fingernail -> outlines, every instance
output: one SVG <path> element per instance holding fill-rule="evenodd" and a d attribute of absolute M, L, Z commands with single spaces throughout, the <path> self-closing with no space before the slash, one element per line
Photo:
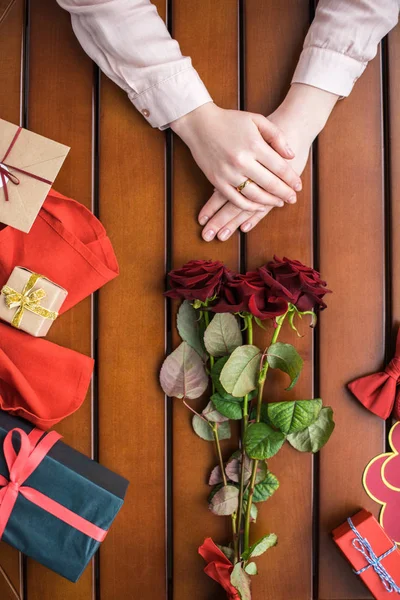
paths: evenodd
<path fill-rule="evenodd" d="M 289 155 L 292 159 L 295 155 L 292 149 L 287 145 L 286 147 L 286 151 L 288 155 Z"/>
<path fill-rule="evenodd" d="M 209 230 L 203 234 L 205 235 L 203 236 L 206 241 L 211 241 L 215 236 L 215 232 L 213 230 Z"/>
<path fill-rule="evenodd" d="M 226 228 L 227 229 L 223 229 L 219 236 L 219 239 L 223 241 L 225 241 L 230 235 L 230 230 Z"/>
<path fill-rule="evenodd" d="M 282 201 L 283 202 L 279 202 L 278 205 L 279 207 L 283 207 L 284 206 L 284 202 Z"/>
<path fill-rule="evenodd" d="M 242 231 L 245 232 L 249 231 L 251 229 L 252 225 L 251 223 L 245 223 L 241 228 Z"/>
<path fill-rule="evenodd" d="M 295 195 L 293 195 L 289 197 L 289 203 L 296 203 L 296 199 L 297 200 Z"/>
<path fill-rule="evenodd" d="M 302 190 L 302 186 L 301 182 L 300 182 L 296 184 L 294 188 L 295 190 L 296 191 L 300 191 Z"/>
<path fill-rule="evenodd" d="M 202 226 L 206 224 L 209 219 L 209 217 L 207 216 L 203 216 L 199 221 L 200 225 L 202 225 Z"/>

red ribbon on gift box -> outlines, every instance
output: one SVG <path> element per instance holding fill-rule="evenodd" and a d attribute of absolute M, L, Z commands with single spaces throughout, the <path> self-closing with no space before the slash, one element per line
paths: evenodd
<path fill-rule="evenodd" d="M 8 167 L 23 174 L 47 184 L 52 185 L 52 182 L 46 179 L 36 175 L 4 162 L 7 158 L 15 144 L 19 136 L 22 129 L 19 126 L 4 156 L 0 162 L 0 177 L 3 184 L 3 188 L 6 202 L 9 200 L 7 185 L 8 184 L 7 179 L 15 185 L 19 185 L 20 181 L 16 175 L 8 171 Z"/>
<path fill-rule="evenodd" d="M 99 527 L 33 488 L 23 485 L 30 475 L 36 470 L 53 446 L 63 437 L 53 430 L 43 437 L 44 432 L 35 428 L 28 434 L 19 428 L 15 428 L 7 433 L 3 446 L 4 454 L 9 472 L 9 480 L 0 474 L 0 539 L 1 539 L 13 510 L 19 494 L 37 506 L 74 528 L 99 542 L 105 539 L 107 532 Z M 14 434 L 20 435 L 21 443 L 19 451 L 15 451 L 12 440 Z"/>

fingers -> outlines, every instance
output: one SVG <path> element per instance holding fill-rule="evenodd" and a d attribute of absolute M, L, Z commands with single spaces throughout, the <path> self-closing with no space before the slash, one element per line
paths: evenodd
<path fill-rule="evenodd" d="M 248 185 L 243 189 L 242 194 L 254 201 L 260 204 L 267 204 L 271 205 L 271 201 L 267 201 L 267 198 L 263 196 L 259 190 L 261 188 L 271 196 L 271 195 L 275 198 L 274 205 L 280 205 L 278 201 L 283 201 L 292 204 L 294 204 L 297 200 L 296 194 L 293 189 L 272 173 L 254 160 L 248 169 L 249 176 L 255 184 L 259 186 Z"/>
<path fill-rule="evenodd" d="M 285 183 L 293 190 L 297 192 L 301 191 L 302 187 L 301 177 L 296 173 L 287 161 L 277 154 L 278 153 L 262 141 L 256 151 L 256 157 L 259 163 Z"/>
<path fill-rule="evenodd" d="M 244 212 L 231 203 L 227 201 L 224 206 L 213 216 L 203 229 L 202 236 L 204 240 L 209 242 L 215 238 L 218 233 L 218 240 L 224 241 L 230 237 L 232 233 L 226 226 L 226 224 L 233 220 L 235 217 Z M 245 212 L 249 216 L 251 213 Z"/>
<path fill-rule="evenodd" d="M 258 211 L 254 213 L 253 212 L 249 219 L 244 219 L 240 225 L 239 224 L 241 231 L 245 232 L 246 233 L 252 230 L 264 217 L 268 213 L 262 213 Z M 240 214 L 245 215 L 249 214 L 248 213 L 244 211 Z"/>
<path fill-rule="evenodd" d="M 214 215 L 227 201 L 216 189 L 213 194 L 200 211 L 198 219 L 200 225 L 204 226 Z"/>
<path fill-rule="evenodd" d="M 238 192 L 234 184 L 233 185 L 225 184 L 221 184 L 220 186 L 216 186 L 216 189 L 229 201 L 237 207 L 243 210 L 247 210 L 253 212 L 257 210 L 263 210 L 265 209 L 262 203 L 254 202 L 248 199 L 244 194 L 245 187 L 242 192 Z M 242 177 L 236 185 L 238 186 L 245 181 L 248 177 Z"/>
<path fill-rule="evenodd" d="M 293 151 L 288 144 L 284 135 L 280 128 L 278 127 L 267 118 L 259 114 L 253 114 L 252 117 L 260 132 L 265 141 L 269 144 L 284 158 L 289 159 L 293 159 L 295 155 Z"/>

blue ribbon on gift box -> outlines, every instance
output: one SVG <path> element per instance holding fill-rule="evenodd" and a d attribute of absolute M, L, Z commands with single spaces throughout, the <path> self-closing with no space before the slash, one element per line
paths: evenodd
<path fill-rule="evenodd" d="M 390 593 L 395 592 L 400 594 L 400 588 L 393 579 L 381 563 L 384 558 L 385 558 L 393 552 L 397 550 L 397 546 L 396 543 L 387 551 L 379 557 L 376 555 L 369 541 L 360 534 L 354 525 L 351 518 L 348 518 L 347 520 L 351 529 L 356 536 L 352 542 L 353 545 L 356 550 L 363 554 L 368 564 L 358 571 L 354 570 L 357 575 L 360 575 L 368 569 L 372 567 L 382 582 L 386 590 Z"/>

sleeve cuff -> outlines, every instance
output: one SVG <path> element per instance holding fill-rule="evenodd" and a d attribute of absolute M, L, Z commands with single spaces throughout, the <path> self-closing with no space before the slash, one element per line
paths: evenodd
<path fill-rule="evenodd" d="M 196 71 L 192 66 L 173 75 L 151 87 L 139 94 L 129 93 L 129 98 L 133 104 L 153 127 L 162 129 L 166 129 L 170 123 L 194 110 L 205 103 L 213 101 L 210 94 Z"/>
<path fill-rule="evenodd" d="M 303 49 L 291 83 L 303 83 L 311 86 L 316 87 L 343 97 L 347 97 L 350 93 L 357 79 L 361 76 L 367 65 L 367 62 L 362 62 L 342 53 L 325 48 L 321 48 L 314 46 Z"/>

